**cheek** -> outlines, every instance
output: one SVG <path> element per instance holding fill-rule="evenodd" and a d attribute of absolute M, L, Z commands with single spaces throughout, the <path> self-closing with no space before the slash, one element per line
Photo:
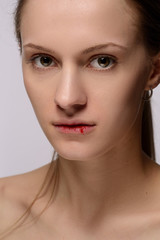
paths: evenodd
<path fill-rule="evenodd" d="M 97 95 L 97 101 L 95 101 L 95 108 L 100 110 L 97 112 L 98 116 L 98 122 L 101 122 L 101 133 L 98 134 L 102 134 L 103 142 L 107 143 L 108 140 L 110 144 L 114 144 L 116 139 L 118 141 L 129 131 L 134 124 L 138 116 L 142 101 L 142 95 L 144 87 L 144 82 L 145 75 L 144 71 L 134 73 L 136 72 L 130 72 L 130 74 L 119 73 L 117 78 L 111 79 L 113 81 L 107 87 L 103 86 L 103 87 L 99 93 L 99 98 Z"/>
<path fill-rule="evenodd" d="M 103 116 L 103 112 L 106 113 L 107 114 L 107 118 L 111 117 L 117 113 L 118 114 L 128 112 L 132 112 L 132 113 L 137 111 L 140 105 L 142 97 L 143 88 L 143 84 L 140 83 L 141 79 L 139 76 L 136 80 L 136 81 L 130 77 L 123 76 L 125 77 L 121 80 L 119 76 L 119 82 L 114 80 L 114 84 L 112 81 L 112 84 L 104 86 L 101 88 L 96 88 L 96 92 L 95 92 L 92 104 L 93 104 L 97 105 L 96 109 L 101 109 L 101 114 L 99 110 L 97 113 L 100 113 L 101 118 L 102 117 L 106 115 L 104 114 Z M 128 81 L 123 81 L 125 80 L 124 78 Z"/>
<path fill-rule="evenodd" d="M 34 76 L 31 72 L 24 69 L 23 68 L 23 73 L 24 83 L 26 90 L 32 105 L 35 113 L 41 125 L 45 124 L 51 114 L 51 110 L 53 109 L 53 94 L 51 90 L 52 90 L 53 86 L 52 87 L 48 87 L 48 83 L 44 84 L 44 78 L 43 81 L 39 78 Z"/>

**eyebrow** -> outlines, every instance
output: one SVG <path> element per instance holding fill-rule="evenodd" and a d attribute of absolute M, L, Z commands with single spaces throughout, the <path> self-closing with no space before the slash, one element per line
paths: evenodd
<path fill-rule="evenodd" d="M 124 46 L 122 46 L 112 42 L 110 42 L 106 44 L 101 44 L 90 47 L 82 51 L 81 54 L 85 55 L 89 53 L 94 52 L 94 51 L 103 49 L 109 47 L 109 46 L 116 47 L 123 50 L 127 50 L 128 49 Z M 52 53 L 55 54 L 56 52 L 50 49 L 43 47 L 39 45 L 36 45 L 32 43 L 29 43 L 23 46 L 24 48 L 28 47 L 30 48 L 39 50 Z"/>
<path fill-rule="evenodd" d="M 110 42 L 106 44 L 101 44 L 91 47 L 88 48 L 82 51 L 82 54 L 87 54 L 94 51 L 99 50 L 106 48 L 110 46 L 119 48 L 125 50 L 127 50 L 127 48 L 123 46 Z"/>

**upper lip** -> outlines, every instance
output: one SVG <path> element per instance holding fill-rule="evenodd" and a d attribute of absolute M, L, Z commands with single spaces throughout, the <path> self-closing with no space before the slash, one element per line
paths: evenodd
<path fill-rule="evenodd" d="M 63 121 L 57 121 L 53 122 L 53 125 L 58 126 L 65 126 L 63 125 L 67 126 L 80 125 L 82 125 L 95 126 L 96 124 L 95 123 L 90 121 L 76 120 L 63 120 L 65 121 L 61 120 Z"/>

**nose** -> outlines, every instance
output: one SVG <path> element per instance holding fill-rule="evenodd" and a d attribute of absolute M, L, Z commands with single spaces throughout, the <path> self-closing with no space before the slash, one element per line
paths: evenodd
<path fill-rule="evenodd" d="M 77 70 L 70 66 L 66 66 L 61 72 L 59 81 L 58 82 L 56 90 L 55 95 L 54 101 L 58 108 L 62 110 L 67 114 L 69 115 L 73 115 L 76 112 L 81 110 L 86 106 L 87 102 L 87 98 L 84 87 L 82 84 L 81 80 L 80 82 L 80 77 Z"/>

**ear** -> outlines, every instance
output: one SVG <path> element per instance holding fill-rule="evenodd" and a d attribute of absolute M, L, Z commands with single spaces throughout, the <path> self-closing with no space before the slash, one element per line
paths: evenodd
<path fill-rule="evenodd" d="M 156 57 L 152 58 L 151 62 L 152 62 L 151 70 L 150 75 L 147 81 L 145 88 L 146 91 L 150 90 L 152 87 L 152 89 L 158 86 L 160 82 L 160 52 L 157 56 L 156 54 Z"/>

